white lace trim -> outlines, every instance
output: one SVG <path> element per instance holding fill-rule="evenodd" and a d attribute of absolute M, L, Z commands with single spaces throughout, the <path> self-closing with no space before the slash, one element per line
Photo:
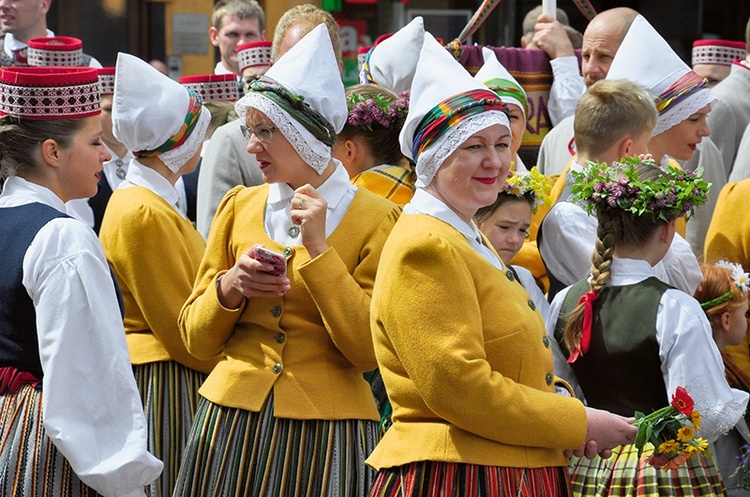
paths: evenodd
<path fill-rule="evenodd" d="M 424 188 L 431 182 L 439 168 L 447 157 L 453 153 L 458 147 L 474 134 L 495 124 L 500 124 L 510 129 L 507 115 L 501 111 L 491 110 L 468 118 L 461 122 L 430 145 L 417 159 L 416 172 L 418 176 L 416 186 Z"/>
<path fill-rule="evenodd" d="M 732 429 L 739 419 L 743 417 L 747 403 L 747 393 L 731 388 L 731 396 L 721 395 L 721 398 L 717 398 L 717 393 L 698 378 L 691 381 L 684 387 L 693 399 L 695 404 L 694 409 L 700 412 L 702 420 L 701 427 L 696 434 L 706 439 L 711 443 Z"/>
<path fill-rule="evenodd" d="M 159 158 L 174 174 L 191 159 L 198 151 L 202 145 L 206 132 L 211 120 L 211 112 L 204 106 L 203 106 L 197 123 L 190 135 L 184 143 L 175 149 L 169 150 L 159 155 Z"/>
<path fill-rule="evenodd" d="M 651 136 L 656 136 L 668 130 L 678 124 L 716 99 L 709 89 L 703 89 L 679 103 L 672 108 L 668 109 L 664 114 L 659 115 L 656 125 Z"/>
<path fill-rule="evenodd" d="M 316 138 L 300 123 L 287 112 L 270 100 L 260 95 L 253 93 L 249 93 L 235 104 L 235 108 L 239 117 L 244 124 L 246 120 L 246 108 L 252 107 L 264 113 L 274 124 L 291 144 L 303 160 L 321 175 L 331 161 L 331 148 Z"/>

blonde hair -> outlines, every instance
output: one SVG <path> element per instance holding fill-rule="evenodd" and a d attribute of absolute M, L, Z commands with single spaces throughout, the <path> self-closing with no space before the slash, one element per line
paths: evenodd
<path fill-rule="evenodd" d="M 614 251 L 617 245 L 627 245 L 646 242 L 665 221 L 653 221 L 650 215 L 636 216 L 617 207 L 609 207 L 602 204 L 597 211 L 598 224 L 595 250 L 592 254 L 592 260 L 590 290 L 599 295 L 607 285 L 611 277 L 611 268 Z M 566 316 L 568 320 L 565 328 L 564 337 L 565 343 L 569 351 L 573 351 L 580 346 L 583 329 L 583 315 L 584 305 L 580 304 Z M 664 174 L 662 170 L 653 164 L 640 163 L 634 166 L 640 178 L 646 180 L 655 179 Z M 613 182 L 622 177 L 622 171 L 618 170 L 612 177 Z"/>
<path fill-rule="evenodd" d="M 212 17 L 212 25 L 216 30 L 220 30 L 225 16 L 234 16 L 241 20 L 252 18 L 258 18 L 259 30 L 265 30 L 265 16 L 262 9 L 256 0 L 219 0 L 214 6 Z"/>
<path fill-rule="evenodd" d="M 577 151 L 588 157 L 598 157 L 604 153 L 618 140 L 628 135 L 635 137 L 652 130 L 656 124 L 658 114 L 652 97 L 636 83 L 628 80 L 600 80 L 590 87 L 586 93 L 580 98 L 576 108 L 574 122 L 574 134 Z"/>
<path fill-rule="evenodd" d="M 272 53 L 271 57 L 274 62 L 282 55 L 279 52 L 281 44 L 289 28 L 296 26 L 300 27 L 301 31 L 300 35 L 305 35 L 321 23 L 325 23 L 328 29 L 334 51 L 339 67 L 343 66 L 339 33 L 339 28 L 333 16 L 329 13 L 312 4 L 302 4 L 287 10 L 279 20 L 274 31 L 274 36 L 272 44 Z"/>

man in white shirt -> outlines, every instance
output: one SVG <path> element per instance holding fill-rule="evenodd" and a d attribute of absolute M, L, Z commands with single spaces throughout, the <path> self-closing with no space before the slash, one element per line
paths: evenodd
<path fill-rule="evenodd" d="M 0 43 L 0 66 L 21 65 L 27 65 L 26 54 L 28 39 L 54 36 L 53 32 L 47 28 L 46 15 L 50 8 L 51 0 L 15 0 L 0 2 L 0 29 L 5 33 L 5 37 Z M 102 67 L 100 63 L 93 57 L 84 54 L 84 63 L 92 67 Z"/>
<path fill-rule="evenodd" d="M 214 7 L 212 19 L 212 25 L 209 29 L 209 37 L 211 44 L 219 49 L 221 59 L 217 64 L 214 71 L 215 74 L 234 74 L 240 76 L 237 55 L 237 45 L 253 41 L 266 40 L 265 21 L 265 16 L 263 11 L 256 0 L 220 0 Z"/>

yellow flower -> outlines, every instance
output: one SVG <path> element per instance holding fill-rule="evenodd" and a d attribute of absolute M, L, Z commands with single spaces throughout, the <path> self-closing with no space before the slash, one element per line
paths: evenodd
<path fill-rule="evenodd" d="M 664 454 L 677 451 L 680 449 L 680 445 L 677 441 L 673 440 L 669 440 L 669 441 L 661 443 L 658 448 L 658 452 Z"/>
<path fill-rule="evenodd" d="M 702 421 L 702 419 L 701 414 L 697 411 L 694 410 L 688 417 L 694 426 L 696 431 L 700 429 Z"/>
<path fill-rule="evenodd" d="M 708 446 L 709 445 L 708 441 L 702 438 L 698 437 L 693 441 L 698 444 L 697 445 L 702 453 Z"/>
<path fill-rule="evenodd" d="M 686 442 L 692 439 L 695 435 L 695 427 L 688 425 L 686 425 L 678 430 L 677 439 L 682 442 Z"/>

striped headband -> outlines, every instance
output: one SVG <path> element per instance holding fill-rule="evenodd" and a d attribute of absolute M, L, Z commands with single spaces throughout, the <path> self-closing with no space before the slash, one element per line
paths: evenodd
<path fill-rule="evenodd" d="M 414 137 L 412 149 L 413 159 L 417 160 L 419 155 L 432 143 L 466 118 L 491 110 L 497 110 L 508 114 L 507 106 L 492 92 L 487 90 L 477 89 L 461 93 L 445 100 L 434 107 L 424 116 L 417 127 Z"/>
<path fill-rule="evenodd" d="M 304 96 L 293 94 L 281 85 L 270 78 L 264 76 L 250 84 L 250 91 L 262 95 L 286 111 L 316 138 L 327 146 L 332 147 L 336 138 L 335 130 L 328 120 L 304 101 Z"/>
<path fill-rule="evenodd" d="M 373 45 L 370 49 L 365 56 L 362 66 L 360 77 L 360 81 L 365 84 L 377 85 L 372 76 L 370 68 L 370 58 L 372 54 L 375 47 Z"/>
<path fill-rule="evenodd" d="M 134 151 L 133 154 L 135 157 L 142 158 L 154 157 L 180 146 L 186 141 L 192 132 L 199 120 L 202 108 L 202 103 L 200 97 L 192 90 L 187 90 L 189 97 L 188 111 L 183 124 L 177 132 L 158 148 L 151 150 Z"/>
<path fill-rule="evenodd" d="M 483 82 L 487 86 L 502 99 L 504 96 L 518 100 L 522 104 L 524 115 L 528 116 L 529 113 L 527 96 L 525 92 L 521 87 L 506 79 L 498 78 L 493 78 Z"/>
<path fill-rule="evenodd" d="M 656 108 L 661 115 L 678 103 L 690 96 L 705 88 L 707 84 L 707 80 L 703 78 L 693 71 L 689 71 L 675 82 L 660 95 L 655 100 Z"/>

